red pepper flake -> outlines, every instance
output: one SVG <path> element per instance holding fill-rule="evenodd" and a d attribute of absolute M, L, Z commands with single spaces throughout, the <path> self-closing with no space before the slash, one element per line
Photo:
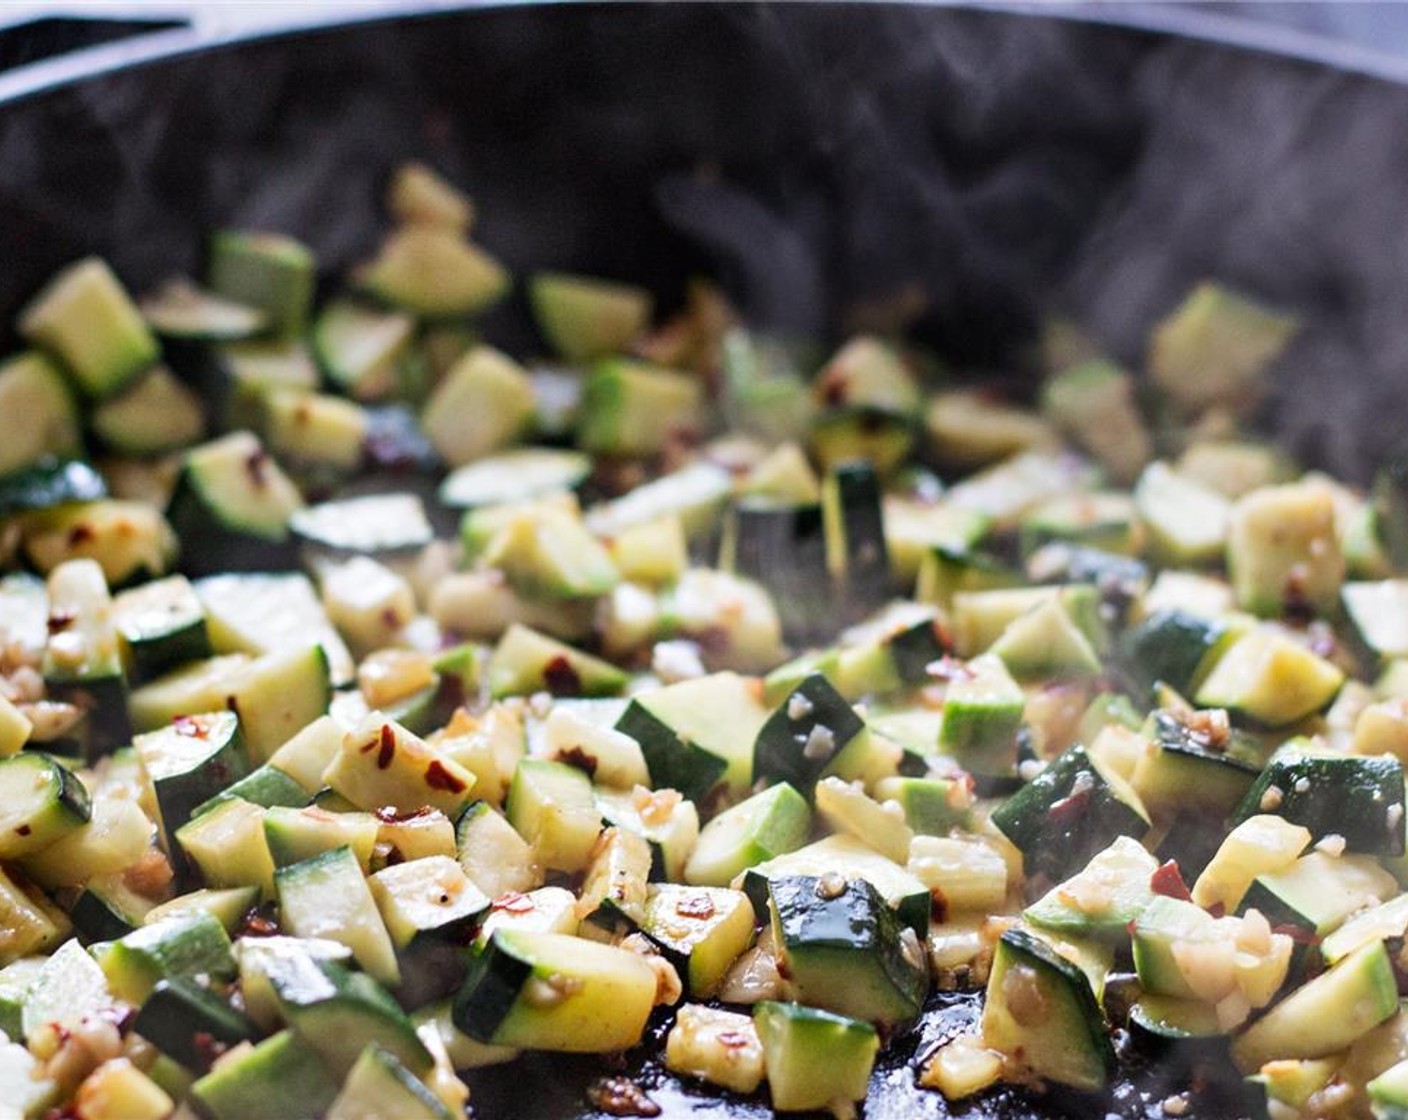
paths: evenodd
<path fill-rule="evenodd" d="M 379 750 L 377 758 L 377 765 L 379 769 L 385 770 L 390 766 L 394 758 L 396 749 L 396 741 L 394 729 L 390 724 L 384 724 L 381 729 L 379 740 Z"/>
<path fill-rule="evenodd" d="M 177 734 L 197 738 L 204 738 L 206 733 L 205 729 L 197 719 L 188 715 L 177 715 L 173 720 L 173 728 Z"/>
<path fill-rule="evenodd" d="M 700 920 L 707 920 L 715 914 L 716 909 L 711 898 L 707 895 L 702 893 L 697 895 L 687 895 L 678 901 L 675 908 L 677 913 L 682 917 Z"/>
<path fill-rule="evenodd" d="M 448 771 L 439 760 L 432 760 L 426 770 L 425 777 L 426 784 L 433 789 L 443 790 L 453 793 L 463 792 L 466 788 L 466 783 Z"/>
<path fill-rule="evenodd" d="M 718 1042 L 727 1049 L 740 1049 L 750 1046 L 754 1040 L 750 1036 L 741 1031 L 733 1030 L 729 1030 L 719 1033 L 716 1037 Z"/>
<path fill-rule="evenodd" d="M 1091 793 L 1088 788 L 1074 793 L 1053 803 L 1048 810 L 1048 819 L 1059 827 L 1065 827 L 1075 823 L 1085 812 L 1091 799 Z"/>
<path fill-rule="evenodd" d="M 263 488 L 267 483 L 268 453 L 261 448 L 248 455 L 245 461 L 245 467 L 253 485 L 257 488 Z"/>
<path fill-rule="evenodd" d="M 842 405 L 846 402 L 848 394 L 847 378 L 843 372 L 834 370 L 823 376 L 820 388 L 820 394 L 824 403 L 829 407 L 837 407 Z"/>
<path fill-rule="evenodd" d="M 206 1031 L 195 1031 L 192 1040 L 196 1055 L 205 1068 L 209 1068 L 228 1048 L 227 1044 L 217 1039 L 210 1033 Z"/>
<path fill-rule="evenodd" d="M 940 923 L 944 922 L 947 917 L 949 905 L 945 894 L 939 886 L 930 887 L 931 907 L 931 920 Z"/>
<path fill-rule="evenodd" d="M 514 891 L 509 891 L 495 898 L 491 904 L 491 909 L 516 914 L 523 914 L 535 910 L 535 904 L 527 895 Z"/>
<path fill-rule="evenodd" d="M 597 758 L 583 749 L 579 744 L 570 748 L 558 752 L 556 756 L 557 761 L 583 771 L 590 777 L 594 776 L 599 763 Z"/>
<path fill-rule="evenodd" d="M 70 547 L 74 548 L 94 540 L 96 535 L 91 526 L 80 522 L 72 528 L 68 535 L 68 543 Z"/>
<path fill-rule="evenodd" d="M 1157 868 L 1152 874 L 1150 880 L 1151 890 L 1156 894 L 1191 902 L 1191 894 L 1176 860 L 1168 860 Z"/>
<path fill-rule="evenodd" d="M 49 634 L 55 634 L 65 631 L 77 621 L 77 612 L 65 610 L 57 610 L 49 613 L 47 620 L 47 629 Z"/>
<path fill-rule="evenodd" d="M 548 661 L 543 670 L 544 683 L 553 695 L 565 697 L 581 696 L 582 691 L 582 683 L 580 675 L 570 662 L 566 655 L 557 655 Z"/>
<path fill-rule="evenodd" d="M 259 937 L 273 936 L 279 933 L 279 926 L 271 911 L 257 906 L 249 909 L 243 916 L 240 931 L 243 935 Z"/>
<path fill-rule="evenodd" d="M 19 836 L 24 837 L 31 835 L 32 829 L 30 825 L 26 824 L 15 827 L 15 831 Z"/>
<path fill-rule="evenodd" d="M 1290 938 L 1295 944 L 1310 946 L 1318 945 L 1322 940 L 1321 936 L 1310 930 L 1288 923 L 1283 923 L 1272 926 L 1272 934 L 1283 934 Z"/>

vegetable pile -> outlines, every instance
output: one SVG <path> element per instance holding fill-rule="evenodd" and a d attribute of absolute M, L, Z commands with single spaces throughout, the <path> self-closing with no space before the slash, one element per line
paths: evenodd
<path fill-rule="evenodd" d="M 289 235 L 229 230 L 212 235 L 200 284 L 178 279 L 141 301 L 97 258 L 67 266 L 19 314 L 27 350 L 0 364 L 0 816 L 0 1116 L 132 1120 L 464 1116 L 477 1072 L 535 1050 L 612 1054 L 663 1036 L 665 1066 L 704 1092 L 762 1096 L 777 1110 L 856 1115 L 881 1048 L 915 1028 L 935 991 L 986 990 L 980 1023 L 917 1054 L 916 1083 L 957 1103 L 1016 1083 L 1093 1114 L 1124 1063 L 1183 1062 L 1189 1089 L 1157 1104 L 1166 1116 L 1408 1117 L 1404 768 L 1408 741 L 1408 473 L 1389 463 L 1371 495 L 1296 465 L 1247 427 L 1296 320 L 1207 282 L 1158 323 L 1138 377 L 1065 322 L 1049 324 L 1039 395 L 1024 404 L 956 381 L 934 356 L 897 338 L 858 334 L 833 351 L 745 329 L 716 288 L 695 284 L 680 311 L 658 319 L 649 292 L 613 280 L 540 272 L 524 288 L 550 359 L 517 360 L 483 342 L 476 319 L 511 291 L 508 271 L 472 239 L 474 207 L 438 175 L 415 164 L 392 177 L 390 229 L 375 256 L 318 303 L 314 255 Z M 655 1116 L 660 1105 L 606 1062 L 583 1108 Z"/>

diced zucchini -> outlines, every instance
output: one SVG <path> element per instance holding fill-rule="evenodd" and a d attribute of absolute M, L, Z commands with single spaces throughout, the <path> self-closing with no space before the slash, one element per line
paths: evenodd
<path fill-rule="evenodd" d="M 1105 360 L 1092 359 L 1064 369 L 1046 383 L 1042 395 L 1042 410 L 1051 420 L 1100 462 L 1115 483 L 1131 484 L 1152 456 L 1152 442 L 1136 404 L 1133 379 L 1128 372 Z"/>
<path fill-rule="evenodd" d="M 394 394 L 397 387 L 397 367 L 406 357 L 414 337 L 414 321 L 409 314 L 380 311 L 344 299 L 331 302 L 321 309 L 310 332 L 310 346 L 315 359 L 328 379 L 343 392 L 359 400 L 378 400 Z"/>
<path fill-rule="evenodd" d="M 150 680 L 179 665 L 211 656 L 211 650 L 203 608 L 190 583 L 183 575 L 153 581 L 120 593 L 114 600 L 113 613 L 114 624 L 125 645 L 131 676 L 135 681 Z"/>
<path fill-rule="evenodd" d="M 187 452 L 169 512 L 171 523 L 186 546 L 187 569 L 213 571 L 237 566 L 252 567 L 268 565 L 278 559 L 276 546 L 288 540 L 287 517 L 303 505 L 302 495 L 253 434 L 241 430 L 201 445 Z"/>
<path fill-rule="evenodd" d="M 310 249 L 291 237 L 279 233 L 224 230 L 213 233 L 209 241 L 205 280 L 210 290 L 217 295 L 263 312 L 273 334 L 283 337 L 294 337 L 302 334 L 312 301 L 315 276 L 315 262 Z"/>
<path fill-rule="evenodd" d="M 39 572 L 49 572 L 71 559 L 88 558 L 97 561 L 111 586 L 121 586 L 138 579 L 161 576 L 171 568 L 178 546 L 171 527 L 159 511 L 145 502 L 106 500 L 34 513 L 25 518 L 24 551 Z"/>
<path fill-rule="evenodd" d="M 671 513 L 679 515 L 687 537 L 703 536 L 717 523 L 720 512 L 733 487 L 732 477 L 727 470 L 706 460 L 700 460 L 644 483 L 618 498 L 592 507 L 586 513 L 587 526 L 596 535 L 610 539 L 628 529 L 652 522 Z"/>
<path fill-rule="evenodd" d="M 22 859 L 27 874 L 37 882 L 50 888 L 62 885 L 77 885 L 92 876 L 114 874 L 125 870 L 145 854 L 152 839 L 152 822 L 135 802 L 116 797 L 99 794 L 91 798 L 91 812 L 88 821 Z"/>
<path fill-rule="evenodd" d="M 170 727 L 137 736 L 134 744 L 154 791 L 157 810 L 157 823 L 170 851 L 174 834 L 192 818 L 195 809 L 219 793 L 232 782 L 248 773 L 248 763 L 238 716 L 229 710 L 176 718 Z"/>
<path fill-rule="evenodd" d="M 61 270 L 21 313 L 19 328 L 22 336 L 57 355 L 85 395 L 99 400 L 117 394 L 160 358 L 160 348 L 124 287 L 104 260 L 90 256 Z"/>
<path fill-rule="evenodd" d="M 68 835 L 86 823 L 91 818 L 91 800 L 87 789 L 79 777 L 50 757 L 39 753 L 23 753 L 0 760 L 0 858 L 13 859 L 37 852 Z"/>
<path fill-rule="evenodd" d="M 582 920 L 580 936 L 604 940 L 635 931 L 644 919 L 648 880 L 652 861 L 650 846 L 640 833 L 611 825 L 601 832 L 585 874 L 577 910 Z"/>
<path fill-rule="evenodd" d="M 193 1084 L 190 1095 L 198 1107 L 213 1120 L 266 1120 L 295 1100 L 310 1111 L 321 1112 L 336 1096 L 339 1084 L 326 1069 L 318 1053 L 301 1035 L 289 1030 L 283 1030 L 262 1041 L 253 1048 L 236 1054 Z"/>
<path fill-rule="evenodd" d="M 867 462 L 849 462 L 830 467 L 822 486 L 822 513 L 827 552 L 827 567 L 841 590 L 841 602 L 831 604 L 845 619 L 858 619 L 876 609 L 891 596 L 892 581 L 885 539 L 880 486 L 875 467 Z"/>
<path fill-rule="evenodd" d="M 693 802 L 683 799 L 677 791 L 669 789 L 650 791 L 641 785 L 629 790 L 610 790 L 598 788 L 594 798 L 604 821 L 640 835 L 646 842 L 650 852 L 649 877 L 651 881 L 679 881 L 695 849 L 700 835 L 699 812 Z"/>
<path fill-rule="evenodd" d="M 541 759 L 526 758 L 518 763 L 505 806 L 508 821 L 520 835 L 532 845 L 535 861 L 546 868 L 571 872 L 584 869 L 590 861 L 600 828 L 600 817 L 593 798 L 590 780 L 577 768 Z"/>
<path fill-rule="evenodd" d="M 523 432 L 533 417 L 533 390 L 525 370 L 505 355 L 484 345 L 473 348 L 450 369 L 434 391 L 422 412 L 421 424 L 433 447 L 450 467 L 459 467 L 507 447 Z"/>
<path fill-rule="evenodd" d="M 1183 413 L 1192 413 L 1217 405 L 1244 412 L 1262 397 L 1265 371 L 1285 349 L 1300 327 L 1297 318 L 1261 305 L 1219 284 L 1203 281 L 1154 329 L 1147 358 L 1152 379 Z"/>
<path fill-rule="evenodd" d="M 555 350 L 569 362 L 579 363 L 621 352 L 649 325 L 653 302 L 648 292 L 636 286 L 595 278 L 552 272 L 534 274 L 529 283 L 530 298 L 539 330 Z"/>
<path fill-rule="evenodd" d="M 32 1040 L 44 1027 L 74 1028 L 87 1016 L 96 1016 L 114 1010 L 115 1005 L 104 972 L 78 942 L 71 940 L 63 944 L 48 958 L 29 986 L 24 1000 L 22 1038 Z"/>
<path fill-rule="evenodd" d="M 595 723 L 574 711 L 559 704 L 554 707 L 543 724 L 543 741 L 546 748 L 546 757 L 582 768 L 595 783 L 620 790 L 630 790 L 637 786 L 649 786 L 649 776 L 643 753 L 635 740 L 610 726 Z"/>
<path fill-rule="evenodd" d="M 650 885 L 641 923 L 642 929 L 678 969 L 692 998 L 707 999 L 714 995 L 729 967 L 752 943 L 755 917 L 752 903 L 744 892 L 721 888 L 695 887 L 667 883 Z"/>
<path fill-rule="evenodd" d="M 82 453 L 82 440 L 78 412 L 62 374 L 49 359 L 36 352 L 24 352 L 0 363 L 0 415 L 26 417 L 26 423 L 11 426 L 4 448 L 0 450 L 0 476 L 8 476 L 49 456 L 67 457 Z"/>
<path fill-rule="evenodd" d="M 1000 937 L 989 978 L 982 1019 L 983 1043 L 1005 1054 L 1009 1059 L 1039 1077 L 1085 1091 L 1103 1090 L 1113 1067 L 1113 1054 L 1101 1010 L 1081 969 L 1042 940 L 1025 931 L 1013 928 Z"/>
<path fill-rule="evenodd" d="M 932 911 L 937 916 L 946 916 L 954 912 L 989 912 L 1002 907 L 1008 894 L 1009 866 L 1001 851 L 991 843 L 978 837 L 922 836 L 913 840 L 905 869 L 929 890 Z"/>
<path fill-rule="evenodd" d="M 493 1044 L 571 1052 L 604 1052 L 627 1049 L 638 1044 L 657 994 L 655 972 L 642 957 L 630 951 L 563 935 L 499 929 L 475 959 L 454 1004 L 454 1023 L 476 1040 Z"/>
<path fill-rule="evenodd" d="M 869 732 L 862 720 L 823 674 L 813 673 L 798 684 L 758 731 L 753 753 L 753 773 L 758 779 L 786 782 L 808 795 L 819 778 L 847 749 Z"/>
<path fill-rule="evenodd" d="M 747 869 L 799 848 L 805 843 L 811 824 L 811 812 L 805 798 L 785 781 L 768 788 L 721 812 L 704 827 L 684 869 L 685 880 L 690 884 L 720 887 L 729 885 Z"/>
<path fill-rule="evenodd" d="M 262 432 L 270 449 L 280 460 L 303 470 L 352 471 L 362 463 L 372 431 L 372 423 L 367 410 L 341 397 L 319 394 L 295 387 L 278 387 L 265 390 L 262 397 Z"/>
<path fill-rule="evenodd" d="M 1226 912 L 1237 907 L 1251 883 L 1259 875 L 1276 872 L 1290 867 L 1312 840 L 1309 830 L 1277 816 L 1261 814 L 1242 821 L 1224 839 L 1218 850 L 1199 876 L 1192 889 L 1193 900 L 1200 906 L 1211 908 L 1220 904 Z"/>
<path fill-rule="evenodd" d="M 677 789 L 688 799 L 697 801 L 722 782 L 733 795 L 747 789 L 753 780 L 754 746 L 768 717 L 750 681 L 734 673 L 722 672 L 637 694 L 617 722 L 615 728 L 639 742 L 654 786 Z"/>
<path fill-rule="evenodd" d="M 490 697 L 525 696 L 535 692 L 550 692 L 557 696 L 613 696 L 623 688 L 628 677 L 615 666 L 520 624 L 513 624 L 503 635 L 490 658 L 488 672 Z"/>
<path fill-rule="evenodd" d="M 1337 1052 L 1398 1011 L 1398 997 L 1391 961 L 1382 942 L 1372 942 L 1339 961 L 1336 965 L 1290 994 L 1233 1041 L 1232 1059 L 1243 1072 L 1254 1071 L 1273 1059 L 1320 1058 Z"/>
<path fill-rule="evenodd" d="M 1351 917 L 1322 940 L 1320 947 L 1321 953 L 1327 964 L 1333 964 L 1357 949 L 1373 941 L 1401 938 L 1408 929 L 1408 895 L 1400 894 L 1378 905 L 1368 907 Z"/>
<path fill-rule="evenodd" d="M 385 239 L 376 257 L 360 269 L 355 277 L 360 287 L 378 299 L 429 320 L 479 314 L 504 297 L 512 281 L 503 266 L 484 250 L 464 239 L 457 230 L 422 224 L 401 225 Z"/>
<path fill-rule="evenodd" d="M 274 872 L 283 925 L 295 936 L 331 939 L 350 948 L 359 964 L 374 978 L 389 985 L 397 984 L 400 974 L 392 942 L 361 869 L 350 848 L 340 847 Z"/>
<path fill-rule="evenodd" d="M 378 818 L 370 812 L 330 812 L 316 805 L 300 809 L 271 807 L 263 815 L 263 828 L 270 856 L 277 867 L 288 866 L 335 848 L 346 846 L 351 849 L 360 866 L 366 871 L 370 867 L 379 832 Z"/>
<path fill-rule="evenodd" d="M 1008 404 L 972 389 L 955 389 L 938 392 L 931 397 L 924 415 L 924 422 L 932 452 L 942 465 L 960 469 L 972 469 L 1002 462 L 1024 452 L 1049 448 L 1058 441 L 1052 426 L 1043 418 L 1028 409 Z"/>
<path fill-rule="evenodd" d="M 253 338 L 265 330 L 269 321 L 268 315 L 260 309 L 204 291 L 185 279 L 176 278 L 166 282 L 154 292 L 142 298 L 137 305 L 149 326 L 158 334 L 168 339 L 198 342 L 233 342 Z"/>
<path fill-rule="evenodd" d="M 1143 991 L 1223 1007 L 1228 1027 L 1237 1025 L 1250 1009 L 1270 1003 L 1285 979 L 1292 958 L 1293 942 L 1285 933 L 1270 933 L 1264 917 L 1241 919 L 1227 917 L 1215 918 L 1192 902 L 1161 895 L 1150 901 L 1133 925 L 1133 955 Z M 1248 935 L 1248 922 L 1255 922 L 1262 932 L 1254 938 Z"/>
<path fill-rule="evenodd" d="M 44 952 L 64 942 L 71 930 L 70 921 L 64 912 L 48 900 L 41 891 L 18 875 L 9 873 L 0 866 L 0 928 L 7 932 L 0 940 L 0 966 L 8 965 L 30 954 Z"/>
<path fill-rule="evenodd" d="M 937 747 L 957 760 L 960 766 L 974 774 L 1005 775 L 1013 772 L 1017 759 L 1016 735 L 1022 719 L 1025 697 L 1002 659 L 995 655 L 982 655 L 965 664 L 952 662 L 945 695 Z"/>
<path fill-rule="evenodd" d="M 443 1102 L 438 1098 L 388 1050 L 372 1042 L 367 1046 L 349 1072 L 341 1090 L 324 1115 L 329 1120 L 372 1120 L 384 1116 L 394 1116 L 403 1120 L 453 1120 L 452 1114 Z"/>
<path fill-rule="evenodd" d="M 1224 551 L 1231 505 L 1222 495 L 1178 474 L 1164 462 L 1150 463 L 1141 475 L 1134 490 L 1136 507 L 1148 536 L 1150 556 L 1157 562 L 1167 566 L 1206 565 L 1220 558 Z"/>
<path fill-rule="evenodd" d="M 133 1029 L 160 1050 L 192 1071 L 203 1072 L 208 1069 L 212 1054 L 245 1041 L 253 1041 L 257 1030 L 248 1018 L 209 988 L 189 978 L 178 977 L 159 981 L 143 1004 L 133 1024 Z M 209 1043 L 197 1041 L 203 1036 Z"/>
<path fill-rule="evenodd" d="M 591 458 L 576 451 L 545 447 L 516 448 L 461 466 L 446 476 L 438 491 L 439 501 L 452 508 L 473 508 L 531 501 L 548 495 L 576 490 L 591 472 Z"/>
<path fill-rule="evenodd" d="M 328 502 L 294 511 L 289 518 L 288 526 L 291 533 L 301 541 L 318 549 L 339 553 L 405 553 L 424 547 L 434 536 L 420 496 L 407 493 L 388 493 L 363 496 Z"/>
<path fill-rule="evenodd" d="M 1126 782 L 1083 748 L 1076 745 L 1047 766 L 1039 775 L 993 811 L 992 821 L 1023 853 L 1027 876 L 1043 873 L 1058 881 L 1072 869 L 1082 866 L 1120 835 L 1142 837 L 1150 828 L 1146 809 Z"/>
<path fill-rule="evenodd" d="M 326 654 L 334 687 L 352 682 L 355 666 L 344 642 L 332 626 L 309 578 L 298 573 L 230 573 L 197 580 L 194 586 L 206 613 L 211 642 L 217 653 L 243 652 L 258 655 L 280 651 L 303 650 L 316 642 Z"/>
<path fill-rule="evenodd" d="M 1122 835 L 1108 848 L 1098 854 L 1075 876 L 1056 886 L 1022 914 L 1031 924 L 1073 936 L 1089 936 L 1120 942 L 1127 936 L 1130 924 L 1136 920 L 1154 896 L 1150 880 L 1159 867 L 1156 860 L 1139 842 Z"/>
<path fill-rule="evenodd" d="M 852 836 L 832 835 L 752 867 L 735 879 L 733 886 L 744 890 L 750 896 L 756 913 L 763 914 L 768 903 L 768 885 L 772 880 L 804 876 L 821 877 L 834 874 L 847 881 L 863 880 L 869 883 L 894 910 L 903 923 L 922 936 L 926 935 L 929 927 L 932 898 L 930 889 L 913 873 L 876 852 Z"/>
<path fill-rule="evenodd" d="M 770 878 L 768 884 L 773 936 L 790 990 L 799 1002 L 869 1021 L 892 1023 L 910 1021 L 919 1015 L 928 986 L 927 962 L 919 941 L 871 885 L 863 879 L 847 879 L 840 874 Z"/>
<path fill-rule="evenodd" d="M 1373 905 L 1376 901 L 1392 895 L 1398 887 L 1392 876 L 1370 857 L 1350 855 L 1332 856 L 1320 851 L 1312 851 L 1285 869 L 1260 875 L 1251 883 L 1238 908 L 1239 914 L 1255 909 L 1270 921 L 1274 928 L 1303 930 L 1307 940 L 1323 937 L 1338 928 L 1348 916 Z"/>
<path fill-rule="evenodd" d="M 413 812 L 426 805 L 435 808 L 454 820 L 469 802 L 475 777 L 452 759 L 444 756 L 401 726 L 373 711 L 345 736 L 340 749 L 324 773 L 324 781 L 353 804 L 370 811 L 389 806 L 401 812 Z"/>
<path fill-rule="evenodd" d="M 202 975 L 212 980 L 233 980 L 236 969 L 229 938 L 220 922 L 209 913 L 193 913 L 147 925 L 104 947 L 99 963 L 113 995 L 136 1005 L 142 1004 L 160 980 Z"/>
<path fill-rule="evenodd" d="M 703 427 L 703 390 L 700 382 L 688 376 L 622 358 L 598 362 L 586 382 L 577 436 L 580 448 L 593 453 L 626 456 L 646 456 L 660 451 L 668 441 L 697 432 Z"/>
<path fill-rule="evenodd" d="M 1337 537 L 1334 501 L 1328 489 L 1312 482 L 1260 488 L 1241 498 L 1232 509 L 1228 526 L 1227 563 L 1237 602 L 1244 609 L 1261 616 L 1278 616 L 1285 612 L 1325 615 L 1334 611 L 1345 574 L 1345 563 Z"/>
<path fill-rule="evenodd" d="M 1388 856 L 1402 855 L 1404 848 L 1403 810 L 1404 794 L 1402 765 L 1394 756 L 1364 757 L 1335 754 L 1310 748 L 1304 741 L 1292 740 L 1277 751 L 1233 813 L 1234 824 L 1260 813 L 1273 813 L 1307 828 L 1315 841 L 1335 834 L 1344 838 L 1346 850 Z"/>
<path fill-rule="evenodd" d="M 456 823 L 457 854 L 461 865 L 473 883 L 491 898 L 496 899 L 508 892 L 526 892 L 542 884 L 544 871 L 534 860 L 534 848 L 499 812 L 486 802 L 479 801 L 469 806 Z"/>
<path fill-rule="evenodd" d="M 369 878 L 371 891 L 393 943 L 400 952 L 414 949 L 420 941 L 463 942 L 489 909 L 491 900 L 473 884 L 456 861 L 448 856 L 429 856 L 386 867 Z"/>
<path fill-rule="evenodd" d="M 880 1041 L 872 1024 L 800 1005 L 763 1001 L 754 1006 L 753 1021 L 762 1047 L 772 1106 L 782 1112 L 842 1108 L 865 1097 Z"/>
<path fill-rule="evenodd" d="M 422 163 L 412 161 L 399 166 L 393 176 L 387 195 L 387 208 L 399 221 L 408 225 L 423 225 L 463 233 L 468 231 L 474 219 L 474 205 L 466 196 L 433 169 Z"/>
<path fill-rule="evenodd" d="M 206 418 L 201 398 L 163 366 L 159 366 L 142 375 L 119 395 L 104 401 L 93 410 L 90 419 L 92 430 L 114 452 L 141 457 L 159 455 L 197 443 L 205 432 Z"/>
<path fill-rule="evenodd" d="M 1327 706 L 1345 679 L 1341 668 L 1285 636 L 1270 629 L 1256 629 L 1242 636 L 1220 657 L 1194 696 L 1199 707 L 1226 708 L 1270 727 L 1284 726 Z"/>

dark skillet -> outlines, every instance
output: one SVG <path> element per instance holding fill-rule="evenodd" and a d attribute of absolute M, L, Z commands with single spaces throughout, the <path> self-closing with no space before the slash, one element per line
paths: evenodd
<path fill-rule="evenodd" d="M 1088 322 L 1115 352 L 1137 363 L 1148 328 L 1194 281 L 1212 275 L 1306 315 L 1308 327 L 1282 362 L 1264 420 L 1301 457 L 1361 479 L 1403 433 L 1393 419 L 1408 402 L 1408 244 L 1408 92 L 1395 80 L 1277 54 L 1279 39 L 1233 45 L 1055 16 L 923 6 L 670 4 L 487 8 L 348 24 L 208 45 L 180 31 L 128 47 L 109 47 L 0 79 L 0 323 L 62 262 L 101 252 L 138 291 L 175 271 L 194 272 L 202 233 L 215 225 L 284 228 L 310 241 L 329 274 L 341 273 L 375 244 L 384 176 L 401 159 L 425 158 L 468 187 L 480 206 L 479 237 L 520 274 L 548 264 L 648 282 L 669 302 L 697 270 L 717 275 L 756 325 L 799 332 L 839 334 L 861 308 L 918 292 L 915 332 L 961 367 L 1023 373 L 1040 316 L 1054 306 Z M 961 1107 L 914 1087 L 915 1060 L 977 1013 L 973 996 L 934 996 L 917 1031 L 894 1044 L 874 1077 L 867 1118 L 1158 1116 L 1163 1098 L 1190 1085 L 1189 1070 L 1129 1061 L 1109 1098 L 1098 1101 L 1000 1091 Z M 603 1075 L 602 1063 L 545 1055 L 472 1075 L 476 1110 L 484 1120 L 597 1118 L 588 1093 Z M 696 1091 L 662 1072 L 647 1045 L 609 1073 L 638 1083 L 668 1118 L 767 1116 L 766 1104 Z M 535 345 L 519 305 L 489 324 L 489 337 L 513 349 Z M 1243 1108 L 1227 1097 L 1202 1099 L 1189 1115 L 1228 1118 Z"/>

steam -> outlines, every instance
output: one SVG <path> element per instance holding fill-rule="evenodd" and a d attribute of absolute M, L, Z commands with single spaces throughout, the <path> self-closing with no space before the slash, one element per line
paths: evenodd
<path fill-rule="evenodd" d="M 330 276 L 366 256 L 382 227 L 380 199 L 387 171 L 403 158 L 423 158 L 469 189 L 483 218 L 477 236 L 520 274 L 547 265 L 639 280 L 671 300 L 692 272 L 716 271 L 753 323 L 794 332 L 842 331 L 857 307 L 889 307 L 960 368 L 1020 374 L 1043 314 L 1056 307 L 1088 323 L 1115 355 L 1138 366 L 1150 326 L 1196 281 L 1210 276 L 1303 314 L 1307 327 L 1285 358 L 1265 416 L 1295 453 L 1360 478 L 1399 435 L 1394 419 L 1408 402 L 1408 241 L 1408 93 L 1395 86 L 1285 59 L 1044 18 L 920 5 L 573 5 L 473 10 L 250 43 L 110 75 L 0 109 L 0 320 L 8 317 L 58 265 L 91 251 L 108 255 L 135 289 L 197 265 L 203 233 L 220 224 L 285 229 L 309 240 Z M 491 336 L 510 345 L 533 341 L 521 303 L 491 325 Z"/>

